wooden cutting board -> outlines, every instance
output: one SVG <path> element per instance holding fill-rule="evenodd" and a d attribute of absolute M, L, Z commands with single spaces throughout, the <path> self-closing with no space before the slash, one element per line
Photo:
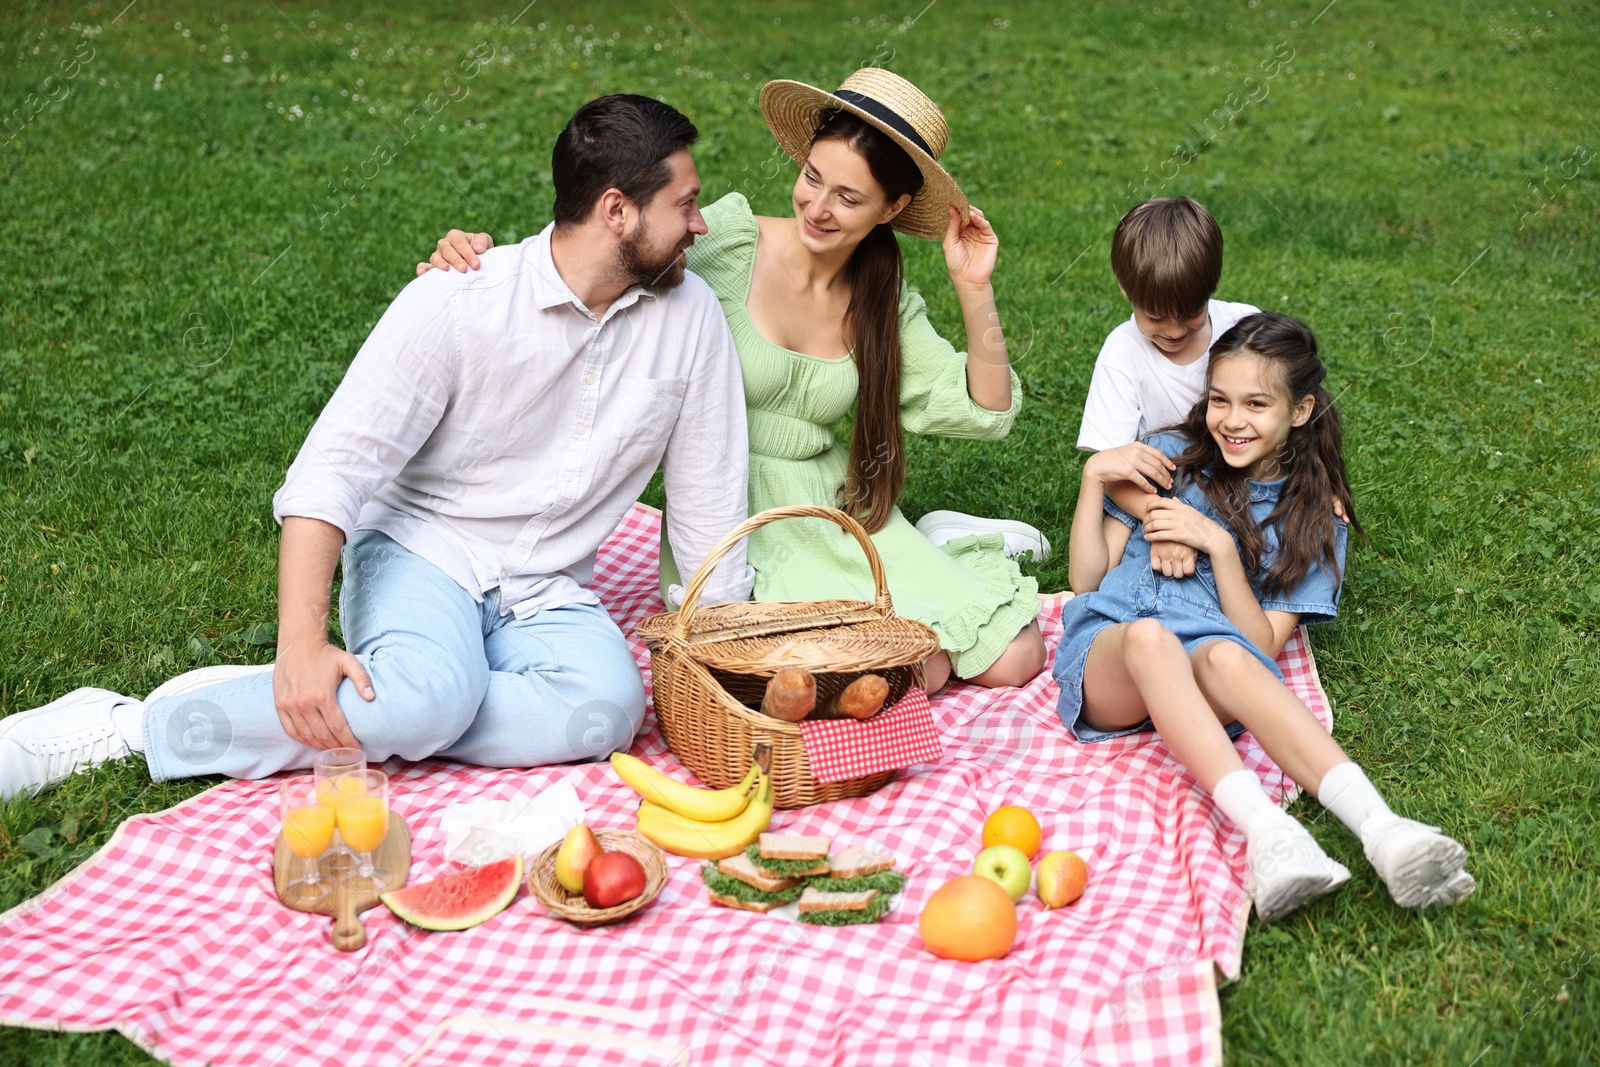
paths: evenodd
<path fill-rule="evenodd" d="M 391 810 L 387 837 L 373 854 L 374 866 L 391 872 L 388 882 L 382 889 L 352 891 L 342 879 L 335 879 L 335 892 L 313 903 L 293 902 L 285 899 L 286 887 L 302 870 L 302 860 L 289 849 L 281 830 L 274 849 L 274 885 L 279 900 L 293 910 L 333 916 L 335 920 L 331 934 L 332 946 L 342 951 L 355 951 L 366 943 L 365 929 L 356 915 L 378 904 L 380 893 L 405 887 L 408 879 L 411 857 L 411 841 L 409 829 L 401 816 Z"/>

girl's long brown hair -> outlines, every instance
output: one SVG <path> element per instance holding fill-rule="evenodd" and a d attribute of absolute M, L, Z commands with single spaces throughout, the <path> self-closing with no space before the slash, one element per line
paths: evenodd
<path fill-rule="evenodd" d="M 1177 477 L 1195 481 L 1237 540 L 1247 574 L 1268 595 L 1280 595 L 1297 586 L 1316 565 L 1341 580 L 1336 553 L 1336 520 L 1332 503 L 1337 498 L 1352 529 L 1362 532 L 1355 518 L 1342 451 L 1342 430 L 1330 396 L 1320 385 L 1327 371 L 1317 355 L 1317 341 L 1307 325 L 1289 316 L 1265 311 L 1246 316 L 1214 343 L 1207 372 L 1207 391 L 1178 428 L 1187 439 L 1187 449 L 1175 459 Z M 1247 472 L 1227 465 L 1206 424 L 1211 376 L 1219 360 L 1250 352 L 1272 365 L 1292 406 L 1309 394 L 1315 404 L 1306 423 L 1292 429 L 1277 461 L 1284 480 L 1277 504 L 1263 523 L 1257 523 L 1251 510 Z M 1266 546 L 1263 527 L 1276 526 L 1278 544 L 1268 566 L 1262 567 Z"/>
<path fill-rule="evenodd" d="M 903 282 L 903 256 L 889 222 L 879 223 L 858 245 L 845 269 L 852 292 L 845 323 L 858 373 L 859 393 L 846 481 L 841 494 L 840 508 L 858 517 L 869 533 L 884 528 L 903 489 L 905 472 L 900 406 L 902 360 L 899 311 Z M 890 204 L 906 194 L 916 195 L 923 185 L 922 173 L 907 153 L 890 138 L 849 111 L 826 111 L 812 142 L 836 138 L 863 157 Z"/>

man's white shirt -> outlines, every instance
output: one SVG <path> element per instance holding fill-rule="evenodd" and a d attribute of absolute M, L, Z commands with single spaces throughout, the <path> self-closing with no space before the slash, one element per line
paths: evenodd
<path fill-rule="evenodd" d="M 715 542 L 747 516 L 748 441 L 740 365 L 721 307 L 711 289 L 692 272 L 674 289 L 657 292 L 635 285 L 597 318 L 569 289 L 553 265 L 549 227 L 535 237 L 485 253 L 475 272 L 429 271 L 405 287 L 378 322 L 315 424 L 274 498 L 274 515 L 320 518 L 351 536 L 357 530 L 378 530 L 438 567 L 478 599 L 498 586 L 504 606 L 524 618 L 543 608 L 599 601 L 589 589 L 597 551 L 662 464 L 668 501 L 667 532 L 687 575 L 697 568 Z M 707 603 L 747 599 L 754 580 L 741 544 L 722 559 L 703 595 Z"/>

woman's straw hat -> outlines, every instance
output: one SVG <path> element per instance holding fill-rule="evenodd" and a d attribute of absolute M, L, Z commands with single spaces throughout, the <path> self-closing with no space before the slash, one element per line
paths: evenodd
<path fill-rule="evenodd" d="M 876 127 L 903 148 L 923 173 L 924 186 L 892 223 L 893 227 L 916 237 L 941 240 L 948 227 L 948 206 L 957 205 L 964 224 L 968 219 L 968 204 L 958 185 L 937 162 L 949 141 L 947 122 L 937 106 L 910 82 L 882 68 L 866 67 L 855 72 L 833 93 L 791 80 L 773 80 L 763 86 L 759 99 L 760 109 L 780 147 L 799 164 L 807 159 L 824 111 L 835 109 L 848 111 Z"/>

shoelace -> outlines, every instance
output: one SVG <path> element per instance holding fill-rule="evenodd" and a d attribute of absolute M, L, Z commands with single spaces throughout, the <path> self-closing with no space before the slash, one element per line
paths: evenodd
<path fill-rule="evenodd" d="M 104 761 L 112 756 L 117 735 L 114 727 L 106 726 L 95 730 L 93 736 L 85 737 L 81 735 L 71 741 L 51 740 L 42 742 L 37 753 L 44 766 L 45 785 L 52 784 L 68 777 L 82 766 Z"/>

